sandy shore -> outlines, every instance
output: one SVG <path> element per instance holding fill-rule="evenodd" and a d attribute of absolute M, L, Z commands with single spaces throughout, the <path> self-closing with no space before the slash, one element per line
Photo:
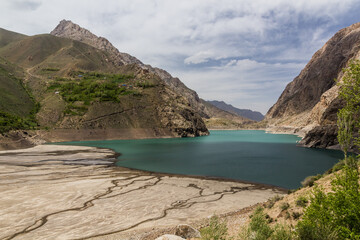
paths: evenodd
<path fill-rule="evenodd" d="M 5 151 L 0 151 L 0 239 L 141 239 L 147 236 L 151 232 L 162 228 L 166 229 L 181 223 L 193 223 L 214 214 L 221 214 L 235 211 L 266 200 L 274 195 L 284 193 L 280 190 L 256 184 L 227 181 L 220 181 L 142 172 L 112 166 L 116 159 L 116 154 L 110 150 L 89 147 L 46 145 L 41 145 L 29 149 Z"/>

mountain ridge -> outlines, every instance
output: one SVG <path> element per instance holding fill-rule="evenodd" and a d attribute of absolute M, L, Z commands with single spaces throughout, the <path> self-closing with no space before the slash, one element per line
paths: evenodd
<path fill-rule="evenodd" d="M 251 120 L 258 121 L 260 121 L 264 119 L 264 117 L 260 112 L 249 110 L 251 109 L 240 109 L 235 107 L 230 104 L 228 104 L 223 101 L 212 100 L 207 101 L 207 102 L 225 111 L 247 118 Z"/>
<path fill-rule="evenodd" d="M 59 140 L 70 141 L 74 139 L 72 132 L 76 129 L 85 131 L 79 131 L 77 138 L 96 140 L 86 132 L 100 132 L 99 139 L 116 138 L 124 138 L 123 134 L 130 134 L 129 137 L 135 136 L 146 137 L 179 137 L 208 135 L 208 131 L 200 115 L 191 108 L 187 100 L 170 89 L 157 75 L 145 70 L 135 63 L 119 65 L 109 61 L 110 53 L 78 41 L 54 36 L 49 34 L 40 34 L 42 35 L 29 36 L 12 41 L 0 48 L 0 56 L 19 68 L 23 75 L 21 81 L 33 92 L 35 100 L 42 105 L 36 116 L 41 129 L 46 128 L 46 131 L 40 130 L 33 134 L 49 141 Z M 134 131 L 125 131 L 125 129 L 134 129 Z M 111 133 L 122 134 L 117 136 Z M 79 91 L 75 89 L 83 89 Z"/>
<path fill-rule="evenodd" d="M 127 64 L 136 64 L 144 70 L 157 75 L 168 87 L 181 96 L 185 97 L 195 111 L 199 113 L 201 117 L 208 119 L 214 117 L 214 111 L 205 106 L 196 92 L 188 87 L 178 78 L 173 76 L 165 70 L 145 64 L 136 58 L 126 53 L 122 53 L 105 38 L 99 37 L 88 30 L 68 20 L 62 20 L 50 34 L 60 37 L 71 39 L 86 43 L 96 48 L 108 51 L 112 57 L 113 62 L 118 65 Z M 225 110 L 222 115 L 228 116 Z M 237 119 L 237 121 L 241 122 L 242 118 Z M 232 115 L 230 121 L 235 117 Z"/>

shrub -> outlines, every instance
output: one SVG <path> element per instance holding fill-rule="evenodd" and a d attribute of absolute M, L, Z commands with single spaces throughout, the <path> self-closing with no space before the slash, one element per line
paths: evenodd
<path fill-rule="evenodd" d="M 268 223 L 267 215 L 263 212 L 263 208 L 258 207 L 251 218 L 251 221 L 248 227 L 241 232 L 240 231 L 239 238 L 241 240 L 291 240 L 293 235 L 289 227 L 283 225 L 277 224 L 272 228 Z"/>
<path fill-rule="evenodd" d="M 291 230 L 288 226 L 277 224 L 274 229 L 273 235 L 272 233 L 270 240 L 291 240 L 293 239 L 293 235 Z"/>
<path fill-rule="evenodd" d="M 290 204 L 286 202 L 285 202 L 280 205 L 280 209 L 283 211 L 288 209 L 290 206 Z"/>
<path fill-rule="evenodd" d="M 213 216 L 210 220 L 209 226 L 201 229 L 200 231 L 201 233 L 201 239 L 206 240 L 225 240 L 227 237 L 227 227 L 225 222 L 220 220 L 217 216 Z"/>
<path fill-rule="evenodd" d="M 255 210 L 253 217 L 252 215 L 251 221 L 249 225 L 249 230 L 254 237 L 254 239 L 260 240 L 263 239 L 268 239 L 271 235 L 274 232 L 268 224 L 268 220 L 266 219 L 266 215 L 263 211 L 263 208 L 259 207 Z"/>
<path fill-rule="evenodd" d="M 266 205 L 267 209 L 268 207 L 269 209 L 273 207 L 275 203 L 283 198 L 284 197 L 278 196 L 280 195 L 275 195 L 275 196 L 269 199 L 267 204 Z"/>
<path fill-rule="evenodd" d="M 293 219 L 297 220 L 298 219 L 300 218 L 301 214 L 302 213 L 297 212 L 293 212 L 292 215 Z"/>
<path fill-rule="evenodd" d="M 297 200 L 296 201 L 296 206 L 305 207 L 306 207 L 306 206 L 308 202 L 307 198 L 303 196 L 299 196 Z"/>
<path fill-rule="evenodd" d="M 319 174 L 315 176 L 309 176 L 304 179 L 301 183 L 303 187 L 307 187 L 307 186 L 311 187 L 313 186 L 315 181 L 321 178 L 321 175 Z"/>

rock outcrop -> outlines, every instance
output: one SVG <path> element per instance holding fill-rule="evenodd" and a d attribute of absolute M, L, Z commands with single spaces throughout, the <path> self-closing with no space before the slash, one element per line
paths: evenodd
<path fill-rule="evenodd" d="M 174 235 L 170 234 L 166 234 L 164 235 L 163 235 L 155 239 L 156 240 L 185 240 L 185 239 L 179 236 Z"/>
<path fill-rule="evenodd" d="M 59 37 L 67 38 L 85 43 L 98 49 L 103 50 L 109 53 L 112 58 L 111 60 L 118 65 L 123 65 L 135 63 L 140 65 L 144 65 L 141 61 L 134 57 L 126 53 L 119 52 L 119 50 L 112 45 L 108 40 L 102 37 L 98 37 L 86 29 L 81 27 L 78 25 L 66 20 L 62 20 L 57 26 L 50 34 Z"/>
<path fill-rule="evenodd" d="M 338 109 L 342 107 L 342 103 L 338 96 L 338 92 L 339 88 L 336 83 L 335 79 L 341 81 L 343 74 L 342 69 L 347 67 L 352 60 L 360 58 L 360 23 L 356 23 L 339 31 L 319 50 L 315 53 L 310 61 L 297 77 L 293 81 L 288 84 L 276 103 L 270 109 L 264 118 L 268 123 L 268 130 L 274 132 L 283 131 L 296 134 L 305 137 L 301 144 L 311 147 L 330 147 L 337 144 L 335 128 L 336 122 L 336 113 Z"/>
<path fill-rule="evenodd" d="M 200 238 L 201 236 L 200 232 L 196 229 L 190 226 L 190 225 L 185 224 L 181 224 L 177 226 L 175 231 L 175 235 L 179 236 L 186 239 L 196 238 Z"/>

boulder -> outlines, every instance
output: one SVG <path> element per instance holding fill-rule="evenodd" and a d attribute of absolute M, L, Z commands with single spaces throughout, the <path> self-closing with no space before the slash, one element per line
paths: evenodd
<path fill-rule="evenodd" d="M 177 226 L 175 231 L 175 235 L 180 236 L 186 239 L 193 238 L 200 238 L 201 236 L 200 232 L 194 228 L 189 225 L 185 224 L 182 224 Z"/>
<path fill-rule="evenodd" d="M 185 240 L 184 238 L 174 235 L 170 234 L 167 234 L 163 235 L 155 239 L 156 240 Z"/>

